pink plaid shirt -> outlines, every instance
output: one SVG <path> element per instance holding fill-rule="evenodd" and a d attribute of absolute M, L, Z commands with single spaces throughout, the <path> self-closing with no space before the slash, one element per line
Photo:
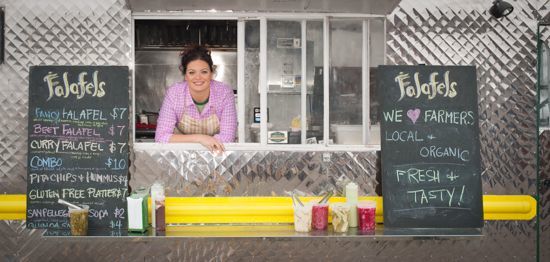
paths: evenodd
<path fill-rule="evenodd" d="M 237 124 L 235 104 L 233 90 L 227 85 L 219 81 L 211 80 L 209 101 L 204 107 L 201 114 L 197 109 L 190 94 L 187 82 L 178 82 L 171 86 L 167 91 L 161 108 L 159 114 L 155 136 L 155 142 L 167 143 L 173 133 L 177 123 L 181 119 L 184 112 L 193 118 L 198 119 L 203 119 L 207 118 L 213 114 L 216 114 L 220 123 L 220 133 L 213 136 L 222 143 L 234 142 L 236 133 Z"/>

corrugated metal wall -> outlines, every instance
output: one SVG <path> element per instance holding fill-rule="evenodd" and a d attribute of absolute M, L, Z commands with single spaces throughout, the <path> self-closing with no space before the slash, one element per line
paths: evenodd
<path fill-rule="evenodd" d="M 479 102 L 484 194 L 536 194 L 535 154 L 537 133 L 535 129 L 535 36 L 537 20 L 549 16 L 549 0 L 510 1 L 516 8 L 510 17 L 502 20 L 492 19 L 488 13 L 491 1 L 424 1 L 404 0 L 388 18 L 387 56 L 389 64 L 475 64 L 478 68 Z M 474 261 L 529 261 L 536 257 L 536 229 L 534 221 L 520 222 L 496 221 L 486 222 L 485 235 L 482 239 L 434 239 L 420 240 L 404 239 L 373 241 L 342 238 L 337 241 L 304 238 L 251 240 L 233 239 L 218 240 L 154 239 L 137 244 L 130 240 L 105 240 L 43 239 L 39 230 L 26 230 L 21 221 L 0 221 L 0 258 L 7 260 L 62 260 L 59 256 L 92 257 L 98 260 L 126 260 L 145 259 L 188 260 L 289 259 L 300 260 L 315 257 L 350 260 L 374 258 L 382 260 L 419 261 L 467 260 Z M 0 193 L 26 193 L 26 157 L 28 69 L 30 65 L 53 64 L 130 65 L 132 61 L 130 32 L 131 14 L 123 0 L 72 1 L 50 0 L 0 0 L 0 5 L 6 6 L 6 61 L 0 68 L 0 111 L 4 114 L 0 119 Z M 214 158 L 209 154 L 194 151 L 134 151 L 131 186 L 138 186 L 159 178 L 167 182 L 170 195 L 189 196 L 208 194 L 229 195 L 283 195 L 286 191 L 297 189 L 307 194 L 315 194 L 328 185 L 335 185 L 341 174 L 359 182 L 363 194 L 373 194 L 378 184 L 375 178 L 379 170 L 379 158 L 377 152 L 332 152 L 330 162 L 323 162 L 322 152 L 281 152 L 249 151 L 229 152 L 227 156 Z M 548 244 L 548 185 L 543 187 L 542 260 L 550 258 L 549 251 L 543 247 Z M 543 155 L 547 158 L 550 145 L 547 132 L 545 138 Z M 547 179 L 549 162 L 544 162 L 543 170 Z M 544 37 L 550 40 L 550 30 L 545 30 Z"/>

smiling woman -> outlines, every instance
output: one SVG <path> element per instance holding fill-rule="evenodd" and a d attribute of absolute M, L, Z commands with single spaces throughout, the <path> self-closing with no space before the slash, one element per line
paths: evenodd
<path fill-rule="evenodd" d="M 237 124 L 234 98 L 232 88 L 225 84 L 212 79 L 214 69 L 210 51 L 200 46 L 195 46 L 185 51 L 181 56 L 181 68 L 185 81 L 176 83 L 167 90 L 158 118 L 155 140 L 162 143 L 173 142 L 182 142 L 199 143 L 212 152 L 221 152 L 225 150 L 223 143 L 234 142 Z"/>

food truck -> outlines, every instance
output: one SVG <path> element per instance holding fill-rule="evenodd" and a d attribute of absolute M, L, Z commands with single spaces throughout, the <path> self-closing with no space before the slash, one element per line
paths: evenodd
<path fill-rule="evenodd" d="M 136 260 L 153 261 L 224 260 L 357 260 L 428 261 L 457 260 L 486 261 L 547 261 L 550 257 L 548 249 L 549 155 L 550 17 L 546 0 L 512 1 L 317 0 L 205 1 L 82 0 L 68 1 L 0 0 L 0 85 L 3 114 L 0 211 L 0 256 L 7 260 Z M 163 118 L 162 108 L 171 86 L 179 82 L 191 85 L 181 57 L 197 46 L 206 48 L 213 62 L 211 79 L 230 88 L 224 105 L 234 109 L 235 138 L 215 153 L 199 143 L 156 142 L 155 138 Z M 209 109 L 215 98 L 194 105 Z"/>

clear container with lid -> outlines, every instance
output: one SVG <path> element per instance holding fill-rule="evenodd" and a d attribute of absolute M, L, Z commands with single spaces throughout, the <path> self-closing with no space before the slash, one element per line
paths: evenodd
<path fill-rule="evenodd" d="M 161 231 L 165 231 L 165 194 L 164 185 L 159 182 L 155 182 L 151 187 L 152 213 L 151 211 L 152 221 L 152 226 L 156 228 L 156 230 Z"/>
<path fill-rule="evenodd" d="M 332 223 L 334 232 L 340 233 L 348 231 L 349 225 L 350 209 L 350 205 L 346 203 L 335 203 L 331 205 Z"/>

